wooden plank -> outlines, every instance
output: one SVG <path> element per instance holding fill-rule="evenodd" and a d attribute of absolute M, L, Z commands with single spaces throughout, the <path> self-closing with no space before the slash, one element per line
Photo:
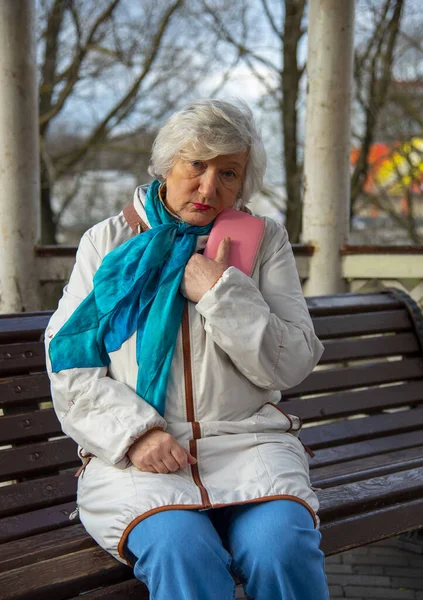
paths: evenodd
<path fill-rule="evenodd" d="M 87 533 L 84 528 L 79 522 L 70 526 L 39 534 L 5 543 L 0 545 L 0 572 L 4 572 L 27 565 L 36 563 L 51 558 L 60 556 L 88 548 L 96 546 L 95 542 Z"/>
<path fill-rule="evenodd" d="M 379 455 L 359 458 L 338 464 L 333 464 L 329 466 L 314 468 L 311 472 L 311 479 L 313 486 L 324 488 L 335 486 L 380 476 L 390 473 L 403 471 L 411 468 L 423 466 L 423 446 L 419 446 L 401 450 L 397 450 Z"/>
<path fill-rule="evenodd" d="M 341 256 L 350 255 L 371 254 L 376 255 L 418 255 L 423 254 L 423 247 L 420 245 L 382 245 L 346 244 L 340 246 L 340 252 Z"/>
<path fill-rule="evenodd" d="M 50 310 L 45 312 L 29 313 L 20 313 L 9 315 L 2 315 L 0 318 L 0 343 L 11 343 L 21 341 L 38 341 L 43 334 L 46 328 L 52 313 Z"/>
<path fill-rule="evenodd" d="M 388 507 L 380 508 L 360 514 L 328 522 L 323 521 L 321 526 L 322 540 L 320 547 L 327 556 L 348 550 L 394 536 L 410 530 L 417 529 L 422 526 L 423 498 L 408 502 L 404 501 Z"/>
<path fill-rule="evenodd" d="M 45 351 L 43 342 L 24 342 L 4 345 L 0 345 L 0 376 L 8 376 L 21 373 L 28 373 L 31 371 L 36 371 L 45 370 Z"/>
<path fill-rule="evenodd" d="M 328 315 L 347 314 L 352 314 L 360 312 L 366 312 L 392 310 L 401 309 L 403 306 L 399 300 L 386 293 L 357 293 L 323 296 L 307 297 L 306 300 L 308 308 L 312 317 Z"/>
<path fill-rule="evenodd" d="M 313 372 L 300 384 L 283 392 L 284 397 L 289 397 L 308 394 L 347 389 L 351 389 L 374 385 L 404 381 L 410 379 L 416 379 L 423 378 L 423 362 L 422 358 L 408 358 L 397 361 L 390 361 L 353 366 L 319 370 Z"/>
<path fill-rule="evenodd" d="M 0 487 L 0 516 L 3 517 L 41 508 L 55 504 L 68 502 L 76 499 L 77 479 L 74 472 L 67 472 L 59 475 L 38 479 L 23 482 L 6 486 Z"/>
<path fill-rule="evenodd" d="M 46 372 L 22 376 L 9 377 L 0 379 L 0 408 L 4 408 L 14 406 L 23 406 L 33 404 L 50 397 L 50 383 Z"/>
<path fill-rule="evenodd" d="M 348 419 L 331 423 L 303 429 L 301 433 L 301 439 L 303 443 L 313 448 L 320 448 L 333 446 L 342 444 L 343 445 L 368 439 L 374 439 L 378 437 L 386 437 L 393 434 L 408 431 L 422 430 L 423 426 L 423 409 L 417 408 L 390 414 L 389 413 L 354 419 Z"/>
<path fill-rule="evenodd" d="M 326 316 L 313 318 L 313 322 L 316 334 L 321 339 L 357 336 L 391 332 L 410 331 L 413 327 L 407 311 L 403 310 L 393 310 L 350 315 Z"/>
<path fill-rule="evenodd" d="M 422 497 L 423 487 L 423 467 L 417 467 L 409 470 L 389 474 L 343 485 L 331 487 L 318 492 L 318 497 L 320 504 L 319 515 L 325 520 L 338 518 L 345 515 L 351 515 L 355 513 L 360 513 L 401 502 L 413 500 Z"/>
<path fill-rule="evenodd" d="M 285 400 L 283 391 L 282 409 L 289 414 L 299 415 L 305 422 L 345 416 L 358 413 L 370 413 L 389 408 L 412 405 L 416 406 L 423 402 L 423 380 L 417 380 L 389 386 L 342 392 L 323 396 L 303 398 L 295 398 L 291 400 Z"/>
<path fill-rule="evenodd" d="M 64 600 L 83 592 L 100 586 L 118 582 L 132 577 L 132 570 L 127 566 L 121 564 L 99 547 L 90 548 L 21 568 L 16 569 L 0 575 L 0 588 L 5 597 L 9 600 Z"/>
<path fill-rule="evenodd" d="M 422 429 L 414 431 L 382 437 L 375 439 L 370 439 L 362 441 L 329 448 L 323 448 L 316 450 L 315 456 L 309 460 L 311 469 L 328 465 L 332 465 L 349 461 L 355 458 L 361 458 L 383 454 L 394 450 L 399 451 L 403 449 L 412 448 L 421 445 L 422 439 Z"/>
<path fill-rule="evenodd" d="M 131 579 L 105 588 L 101 588 L 91 592 L 85 592 L 82 600 L 149 600 L 149 594 L 146 586 L 136 579 Z M 81 600 L 81 596 L 75 596 L 70 600 Z"/>
<path fill-rule="evenodd" d="M 72 501 L 66 503 L 0 519 L 0 543 L 6 542 L 51 530 L 72 525 L 72 521 L 69 519 L 69 515 L 76 509 L 76 502 Z"/>
<path fill-rule="evenodd" d="M 78 246 L 74 245 L 39 245 L 35 247 L 35 251 L 37 256 L 48 257 L 61 257 L 65 256 L 70 257 L 75 257 L 77 252 Z"/>
<path fill-rule="evenodd" d="M 0 480 L 7 480 L 27 476 L 44 475 L 74 466 L 80 466 L 81 462 L 77 455 L 77 444 L 69 438 L 65 437 L 59 440 L 38 443 L 32 445 L 3 450 L 0 451 Z"/>
<path fill-rule="evenodd" d="M 0 417 L 0 440 L 2 444 L 9 444 L 27 441 L 34 441 L 63 434 L 61 426 L 53 409 L 46 409 L 23 413 L 17 415 L 5 416 Z"/>
<path fill-rule="evenodd" d="M 349 360 L 403 355 L 414 353 L 419 351 L 419 344 L 414 333 L 398 333 L 393 335 L 391 334 L 353 339 L 327 340 L 324 345 L 325 349 L 319 364 L 342 362 Z"/>

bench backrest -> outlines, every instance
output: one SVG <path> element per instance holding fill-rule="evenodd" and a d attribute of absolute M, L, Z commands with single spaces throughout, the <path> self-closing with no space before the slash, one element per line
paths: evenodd
<path fill-rule="evenodd" d="M 64 436 L 51 404 L 49 379 L 46 372 L 43 337 L 51 312 L 1 316 L 0 321 L 0 409 L 3 413 L 0 420 L 0 543 L 70 524 L 69 515 L 75 507 L 76 480 L 73 474 L 80 463 L 75 442 Z"/>
<path fill-rule="evenodd" d="M 402 451 L 408 460 L 423 456 L 423 364 L 422 313 L 407 294 L 397 291 L 392 293 L 349 294 L 308 299 L 308 305 L 317 334 L 324 344 L 325 351 L 319 364 L 310 376 L 299 385 L 283 393 L 283 411 L 301 415 L 304 425 L 301 435 L 302 442 L 318 452 L 312 462 L 315 476 L 321 475 L 318 485 L 323 485 L 330 470 L 321 467 L 354 459 L 356 469 L 361 458 L 363 468 L 370 468 L 373 455 L 397 451 L 398 469 Z M 384 470 L 375 470 L 375 476 Z"/>

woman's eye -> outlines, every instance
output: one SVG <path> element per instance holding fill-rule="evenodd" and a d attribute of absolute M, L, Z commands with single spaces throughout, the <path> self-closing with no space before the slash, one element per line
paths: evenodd
<path fill-rule="evenodd" d="M 196 168 L 197 169 L 198 169 L 202 167 L 202 162 L 200 161 L 191 161 L 190 163 L 192 167 Z"/>
<path fill-rule="evenodd" d="M 230 171 L 225 171 L 223 172 L 223 176 L 227 179 L 231 179 L 236 177 L 236 175 L 234 171 L 228 170 Z"/>

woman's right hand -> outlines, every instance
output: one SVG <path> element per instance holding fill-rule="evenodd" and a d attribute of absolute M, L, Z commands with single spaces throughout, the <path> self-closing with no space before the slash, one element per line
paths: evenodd
<path fill-rule="evenodd" d="M 130 446 L 127 455 L 135 467 L 141 471 L 155 473 L 166 474 L 170 472 L 175 472 L 186 467 L 188 464 L 193 465 L 198 461 L 180 445 L 174 437 L 162 430 L 155 429 L 148 432 Z"/>

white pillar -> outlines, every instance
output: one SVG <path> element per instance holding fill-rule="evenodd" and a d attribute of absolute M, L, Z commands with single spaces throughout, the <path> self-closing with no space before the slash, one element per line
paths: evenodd
<path fill-rule="evenodd" d="M 339 246 L 347 242 L 350 198 L 350 131 L 353 64 L 354 0 L 310 0 L 308 6 L 308 27 L 307 92 L 304 178 L 305 191 L 303 213 L 303 241 L 314 245 L 315 249 L 310 266 L 310 275 L 305 285 L 305 295 L 323 295 L 346 291 L 346 284 L 342 277 L 342 267 Z"/>
<path fill-rule="evenodd" d="M 35 0 L 0 0 L 0 313 L 7 313 L 39 309 L 39 287 L 36 269 L 35 248 L 39 231 L 39 157 L 38 134 L 38 101 L 36 59 L 35 18 Z"/>

